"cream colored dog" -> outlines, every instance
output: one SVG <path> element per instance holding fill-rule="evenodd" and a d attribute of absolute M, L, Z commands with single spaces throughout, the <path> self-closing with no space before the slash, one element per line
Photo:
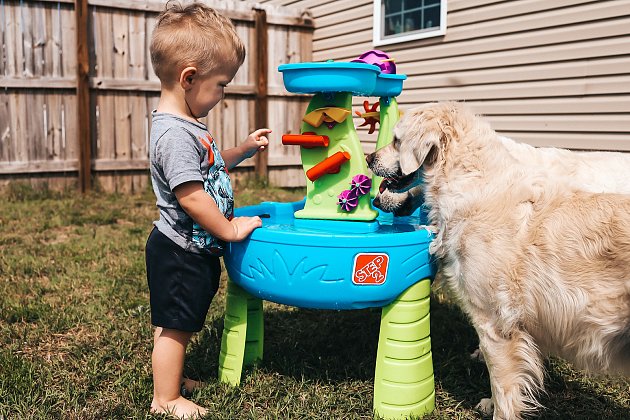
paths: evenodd
<path fill-rule="evenodd" d="M 580 153 L 551 148 L 535 148 L 497 135 L 488 124 L 459 103 L 441 103 L 422 106 L 407 112 L 395 128 L 393 143 L 367 157 L 370 168 L 378 175 L 391 179 L 375 201 L 385 210 L 396 212 L 423 201 L 429 212 L 429 221 L 438 232 L 429 250 L 439 259 L 440 274 L 469 317 L 479 336 L 480 346 L 489 370 L 495 419 L 518 419 L 539 407 L 536 396 L 543 386 L 543 356 L 557 355 L 588 371 L 630 373 L 630 194 L 630 161 L 630 156 L 622 153 L 590 152 Z M 402 179 L 411 179 L 417 170 L 422 174 L 423 184 L 407 190 Z M 491 411 L 493 405 L 483 400 L 478 407 Z"/>

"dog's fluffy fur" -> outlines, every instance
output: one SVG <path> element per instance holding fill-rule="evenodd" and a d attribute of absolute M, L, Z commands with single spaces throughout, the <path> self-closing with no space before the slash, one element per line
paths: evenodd
<path fill-rule="evenodd" d="M 470 319 L 479 336 L 480 346 L 489 370 L 495 419 L 517 419 L 539 407 L 536 396 L 543 386 L 543 356 L 557 355 L 590 372 L 630 372 L 630 194 L 630 154 L 602 152 L 575 152 L 552 148 L 535 148 L 497 135 L 485 121 L 475 115 L 461 103 L 426 104 L 407 112 L 395 128 L 393 143 L 368 156 L 368 165 L 379 176 L 394 178 L 421 170 L 424 184 L 402 192 L 384 190 L 376 201 L 384 210 L 396 212 L 403 209 L 407 212 L 422 200 L 428 208 L 430 222 L 438 232 L 430 250 L 439 260 L 440 274 Z"/>

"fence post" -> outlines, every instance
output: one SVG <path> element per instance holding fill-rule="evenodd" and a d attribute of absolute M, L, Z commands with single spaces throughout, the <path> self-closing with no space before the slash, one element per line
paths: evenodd
<path fill-rule="evenodd" d="M 91 189 L 91 148 L 90 125 L 91 112 L 90 105 L 89 57 L 88 44 L 89 40 L 88 31 L 88 0 L 75 0 L 75 9 L 77 33 L 77 84 L 76 88 L 77 94 L 77 115 L 79 151 L 79 187 L 81 191 L 85 193 Z"/>
<path fill-rule="evenodd" d="M 268 27 L 266 11 L 261 8 L 255 8 L 255 15 L 256 56 L 256 96 L 254 110 L 255 108 L 255 128 L 263 128 L 267 127 L 268 121 Z M 256 155 L 255 170 L 257 177 L 265 179 L 268 177 L 268 151 Z"/>

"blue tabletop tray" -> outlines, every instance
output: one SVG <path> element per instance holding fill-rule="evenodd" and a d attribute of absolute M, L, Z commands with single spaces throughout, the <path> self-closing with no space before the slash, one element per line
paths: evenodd
<path fill-rule="evenodd" d="M 263 228 L 256 229 L 249 238 L 242 242 L 229 244 L 224 259 L 230 278 L 252 295 L 265 300 L 300 307 L 326 309 L 355 309 L 386 306 L 410 286 L 425 278 L 433 278 L 435 271 L 428 250 L 433 235 L 424 225 L 424 216 L 397 218 L 383 212 L 376 221 L 370 222 L 307 220 L 295 219 L 293 213 L 304 207 L 304 201 L 292 203 L 279 203 L 265 202 L 258 205 L 236 209 L 236 216 L 262 216 Z M 353 282 L 355 257 L 360 254 L 386 254 L 389 259 L 387 275 L 383 284 L 357 284 Z"/>
<path fill-rule="evenodd" d="M 401 74 L 382 73 L 379 67 L 372 64 L 353 62 L 338 62 L 330 61 L 326 62 L 296 63 L 279 65 L 278 70 L 282 73 L 285 87 L 289 92 L 312 94 L 330 92 L 350 92 L 357 96 L 395 97 L 401 93 L 403 82 L 408 76 Z"/>

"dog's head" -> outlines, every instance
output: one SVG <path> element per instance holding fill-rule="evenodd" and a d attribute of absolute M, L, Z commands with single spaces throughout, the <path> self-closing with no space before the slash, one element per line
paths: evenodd
<path fill-rule="evenodd" d="M 375 199 L 375 205 L 386 211 L 400 214 L 403 208 L 405 214 L 416 209 L 418 200 L 414 202 L 415 208 L 411 208 L 410 201 L 418 196 L 407 192 L 413 186 L 412 182 L 419 180 L 421 168 L 426 170 L 443 160 L 446 148 L 452 137 L 455 114 L 460 110 L 461 104 L 451 102 L 427 104 L 417 107 L 405 113 L 394 129 L 393 141 L 388 145 L 367 156 L 366 160 L 371 170 L 377 175 L 385 178 L 379 193 Z"/>
<path fill-rule="evenodd" d="M 452 102 L 426 104 L 407 111 L 395 127 L 393 141 L 388 145 L 367 156 L 367 161 L 370 168 L 376 175 L 386 178 L 400 178 L 414 173 L 422 166 L 428 166 L 439 160 L 453 133 L 453 121 L 455 116 L 459 111 L 462 105 Z"/>

